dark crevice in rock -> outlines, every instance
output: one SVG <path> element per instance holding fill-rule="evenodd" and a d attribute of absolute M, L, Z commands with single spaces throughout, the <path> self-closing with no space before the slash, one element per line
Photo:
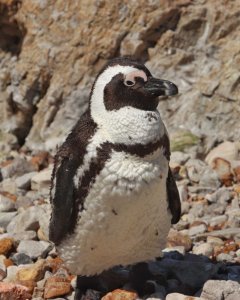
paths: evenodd
<path fill-rule="evenodd" d="M 17 126 L 14 127 L 11 132 L 13 134 L 17 137 L 19 146 L 24 145 L 26 137 L 27 137 L 31 129 L 33 122 L 33 118 L 37 110 L 37 103 L 44 97 L 47 92 L 48 88 L 50 84 L 50 77 L 51 76 L 47 75 L 43 78 L 36 78 L 33 82 L 31 86 L 27 90 L 25 95 L 22 101 L 24 103 L 15 103 L 13 95 L 10 95 L 8 102 L 8 111 L 10 117 L 16 118 L 16 122 L 18 122 Z"/>
<path fill-rule="evenodd" d="M 142 39 L 144 43 L 144 47 L 137 53 L 135 53 L 135 58 L 139 60 L 144 63 L 149 60 L 149 56 L 148 51 L 149 48 L 154 48 L 163 33 L 169 30 L 175 31 L 180 18 L 180 12 L 178 9 L 174 9 L 164 16 L 164 18 L 162 17 L 149 28 L 144 34 L 142 38 Z"/>
<path fill-rule="evenodd" d="M 15 18 L 15 15 L 19 8 L 21 4 L 21 1 L 15 0 L 16 1 L 12 1 L 11 5 L 7 5 L 3 3 L 0 3 L 0 49 L 1 49 L 5 52 L 9 52 L 13 55 L 19 55 L 20 51 L 21 52 L 23 41 L 27 31 L 23 24 L 19 23 Z"/>

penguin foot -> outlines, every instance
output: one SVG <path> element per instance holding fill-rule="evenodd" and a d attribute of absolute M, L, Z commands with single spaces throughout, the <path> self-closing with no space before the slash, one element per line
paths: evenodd
<path fill-rule="evenodd" d="M 144 296 L 142 295 L 154 293 L 154 286 L 152 286 L 149 282 L 152 276 L 148 268 L 148 264 L 143 262 L 144 263 L 139 263 L 135 265 L 132 266 L 130 273 L 130 284 L 133 289 L 137 292 L 139 296 Z"/>
<path fill-rule="evenodd" d="M 77 276 L 76 289 L 74 300 L 97 300 L 101 299 L 102 293 L 99 291 L 102 291 L 102 287 L 98 276 Z"/>
<path fill-rule="evenodd" d="M 76 289 L 74 300 L 100 300 L 102 298 L 102 294 L 99 292 L 95 290 L 89 289 L 84 293 L 79 289 Z"/>

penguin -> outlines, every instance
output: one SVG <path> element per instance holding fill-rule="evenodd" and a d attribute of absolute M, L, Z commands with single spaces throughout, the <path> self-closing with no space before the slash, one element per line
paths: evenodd
<path fill-rule="evenodd" d="M 161 96 L 175 96 L 178 92 L 178 87 L 173 83 L 166 80 L 154 78 L 146 66 L 138 61 L 126 57 L 111 59 L 98 75 L 91 90 L 88 109 L 81 117 L 55 155 L 50 192 L 51 214 L 49 229 L 49 238 L 56 246 L 59 254 L 67 267 L 72 273 L 77 275 L 77 289 L 83 289 L 85 283 L 90 282 L 106 270 L 118 265 L 127 266 L 151 260 L 161 256 L 171 224 L 179 222 L 181 208 L 178 190 L 169 165 L 170 155 L 170 144 L 168 134 L 157 107 Z"/>

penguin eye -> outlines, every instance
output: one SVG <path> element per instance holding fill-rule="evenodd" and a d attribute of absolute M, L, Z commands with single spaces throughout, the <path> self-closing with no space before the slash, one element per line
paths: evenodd
<path fill-rule="evenodd" d="M 130 87 L 135 85 L 135 82 L 134 82 L 130 80 L 128 80 L 124 81 L 124 83 L 125 85 Z"/>

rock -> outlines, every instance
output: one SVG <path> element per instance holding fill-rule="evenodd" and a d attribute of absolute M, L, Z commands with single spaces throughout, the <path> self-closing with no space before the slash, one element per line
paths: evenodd
<path fill-rule="evenodd" d="M 36 191 L 41 190 L 49 190 L 50 185 L 51 181 L 52 167 L 43 170 L 38 173 L 32 177 L 31 182 L 31 189 Z"/>
<path fill-rule="evenodd" d="M 3 279 L 6 277 L 6 272 L 4 270 L 0 268 L 0 282 L 4 280 Z"/>
<path fill-rule="evenodd" d="M 22 285 L 11 283 L 4 282 L 0 282 L 0 290 L 1 300 L 11 300 L 15 299 L 24 300 L 31 299 L 31 295 L 29 292 L 28 288 Z"/>
<path fill-rule="evenodd" d="M 34 171 L 34 168 L 32 164 L 25 159 L 20 157 L 16 157 L 13 161 L 6 166 L 2 168 L 1 167 L 1 172 L 3 179 L 9 178 L 14 176 L 15 177 L 23 175 L 26 173 Z"/>
<path fill-rule="evenodd" d="M 227 220 L 227 216 L 225 215 L 221 215 L 223 216 L 218 216 L 211 218 L 210 224 L 209 225 L 213 227 L 217 225 L 220 225 L 226 222 Z"/>
<path fill-rule="evenodd" d="M 4 179 L 0 184 L 1 190 L 3 191 L 11 194 L 14 195 L 16 194 L 17 190 L 16 184 L 14 180 L 10 178 L 6 178 L 8 179 Z"/>
<path fill-rule="evenodd" d="M 6 282 L 15 282 L 16 280 L 16 275 L 18 268 L 17 266 L 11 266 L 7 267 L 7 277 L 3 280 Z"/>
<path fill-rule="evenodd" d="M 223 238 L 231 238 L 235 236 L 236 235 L 240 235 L 240 228 L 225 228 L 227 229 L 217 230 L 210 232 L 199 234 L 199 237 L 212 236 Z"/>
<path fill-rule="evenodd" d="M 15 210 L 15 205 L 14 201 L 13 201 L 10 199 L 0 194 L 0 212 L 11 212 Z M 0 218 L 1 220 L 1 216 Z"/>
<path fill-rule="evenodd" d="M 34 264 L 23 266 L 19 269 L 18 270 L 16 274 L 16 279 L 20 281 L 33 281 L 35 282 L 40 280 L 43 279 L 45 271 L 46 271 L 46 264 L 44 260 L 40 259 Z"/>
<path fill-rule="evenodd" d="M 215 246 L 216 245 L 220 245 L 220 246 L 224 244 L 223 240 L 217 237 L 213 236 L 208 236 L 207 239 L 207 243 L 211 244 Z"/>
<path fill-rule="evenodd" d="M 198 297 L 194 297 L 185 295 L 178 293 L 170 293 L 172 294 L 168 294 L 166 298 L 166 300 L 198 300 L 196 299 L 202 300 L 200 299 L 205 300 L 203 299 Z"/>
<path fill-rule="evenodd" d="M 8 238 L 2 238 L 4 239 L 0 239 L 0 256 L 1 254 L 6 255 L 8 255 L 10 253 L 14 246 L 14 243 L 12 239 Z"/>
<path fill-rule="evenodd" d="M 231 163 L 225 159 L 221 158 L 215 158 L 212 163 L 212 167 L 215 172 L 217 173 L 218 177 L 226 186 L 230 186 L 232 182 L 233 176 L 232 172 L 231 171 Z"/>
<path fill-rule="evenodd" d="M 23 240 L 22 242 L 21 240 L 17 248 L 17 252 L 19 253 L 23 253 L 27 255 L 33 259 L 35 259 L 39 257 L 43 257 L 42 258 L 46 257 L 47 253 L 52 249 L 53 245 L 45 241 L 37 241 L 27 240 Z"/>
<path fill-rule="evenodd" d="M 56 297 L 68 294 L 71 290 L 71 288 L 70 281 L 65 278 L 54 276 L 49 278 L 46 281 L 44 293 L 44 298 L 48 299 L 51 298 L 56 298 Z"/>
<path fill-rule="evenodd" d="M 221 204 L 225 203 L 231 199 L 231 194 L 229 190 L 225 187 L 221 187 L 212 194 L 210 194 L 206 195 L 206 199 L 211 203 L 217 203 Z"/>
<path fill-rule="evenodd" d="M 17 188 L 20 189 L 29 190 L 31 186 L 31 182 L 32 178 L 38 174 L 37 172 L 29 172 L 31 173 L 27 173 L 19 177 L 17 177 L 15 181 L 16 183 Z"/>
<path fill-rule="evenodd" d="M 190 159 L 190 155 L 186 153 L 178 151 L 174 151 L 171 153 L 171 157 L 170 164 L 173 163 L 181 165 L 184 165 L 187 161 L 188 160 Z"/>
<path fill-rule="evenodd" d="M 228 281 L 218 280 L 209 280 L 204 284 L 203 289 L 201 296 L 203 298 L 205 298 L 209 300 L 220 300 L 224 299 L 229 300 L 239 299 L 240 295 L 240 284 L 234 281 L 226 280 Z M 239 297 L 237 298 L 233 298 L 234 295 L 234 297 Z"/>
<path fill-rule="evenodd" d="M 239 146 L 238 144 L 234 142 L 227 141 L 220 144 L 209 152 L 210 153 L 206 156 L 205 160 L 209 165 L 213 167 L 214 163 L 214 160 L 218 158 L 222 158 L 227 161 L 237 160 L 239 157 Z"/>
<path fill-rule="evenodd" d="M 136 300 L 138 297 L 138 295 L 134 292 L 118 289 L 115 290 L 105 295 L 102 299 L 103 300 Z"/>
<path fill-rule="evenodd" d="M 0 227 L 4 228 L 5 230 L 9 224 L 12 220 L 17 214 L 17 212 L 0 212 Z"/>
<path fill-rule="evenodd" d="M 164 253 L 169 252 L 175 251 L 179 252 L 179 253 L 184 255 L 185 253 L 186 252 L 184 247 L 182 246 L 174 246 L 170 248 L 167 248 L 163 249 L 163 251 Z"/>
<path fill-rule="evenodd" d="M 43 207 L 41 206 L 33 206 L 28 208 L 24 211 L 20 213 L 11 221 L 7 227 L 7 231 L 10 233 L 14 233 L 21 232 L 29 230 L 36 231 L 39 229 L 40 225 L 40 220 L 45 218 L 45 211 Z"/>
<path fill-rule="evenodd" d="M 232 261 L 232 257 L 233 259 L 232 255 L 225 253 L 221 253 L 217 255 L 216 260 L 220 262 L 225 261 Z"/>
<path fill-rule="evenodd" d="M 170 230 L 167 239 L 167 247 L 171 248 L 172 247 L 179 246 L 183 246 L 186 251 L 189 251 L 192 247 L 192 242 L 189 236 L 185 235 L 182 234 L 175 230 L 171 229 Z"/>
<path fill-rule="evenodd" d="M 207 226 L 204 224 L 199 224 L 201 225 L 193 226 L 191 227 L 188 232 L 189 236 L 191 236 L 198 235 L 203 233 L 207 230 Z"/>
<path fill-rule="evenodd" d="M 213 253 L 213 246 L 211 244 L 207 243 L 203 243 L 199 245 L 195 245 L 192 250 L 193 254 L 200 255 L 204 255 L 210 257 Z"/>
<path fill-rule="evenodd" d="M 29 264 L 33 263 L 32 259 L 27 255 L 23 253 L 15 253 L 11 258 L 15 265 L 22 265 Z"/>
<path fill-rule="evenodd" d="M 31 230 L 26 230 L 28 231 L 25 231 L 13 233 L 11 235 L 15 241 L 20 242 L 22 240 L 34 240 L 38 237 L 37 236 L 36 232 Z"/>

